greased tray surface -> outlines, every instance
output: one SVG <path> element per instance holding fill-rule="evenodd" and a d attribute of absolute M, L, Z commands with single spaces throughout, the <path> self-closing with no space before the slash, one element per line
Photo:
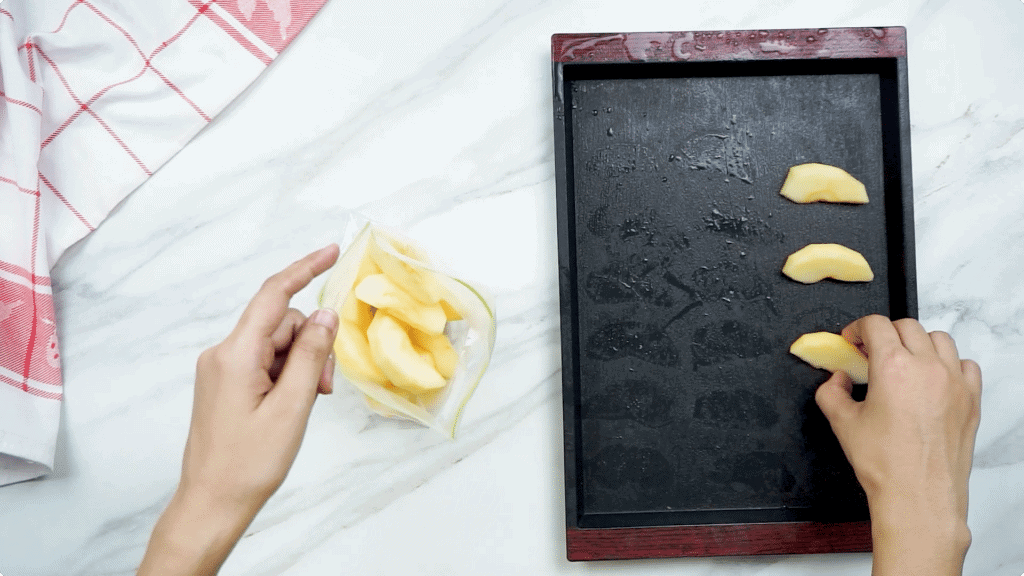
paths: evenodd
<path fill-rule="evenodd" d="M 826 420 L 814 404 L 814 389 L 828 377 L 788 353 L 789 345 L 804 332 L 836 331 L 862 315 L 917 316 L 904 62 L 898 57 L 819 59 L 800 58 L 683 62 L 670 33 L 660 62 L 633 60 L 626 34 L 619 57 L 598 57 L 587 63 L 554 62 L 556 151 L 558 177 L 568 529 L 777 523 L 841 523 L 867 520 L 866 500 Z M 800 284 L 780 274 L 786 256 L 808 244 L 835 242 L 862 252 L 876 274 L 873 282 Z M 789 167 L 810 161 L 840 166 L 866 184 L 869 205 L 795 204 L 778 194 Z M 569 37 L 554 37 L 552 46 L 565 52 Z"/>

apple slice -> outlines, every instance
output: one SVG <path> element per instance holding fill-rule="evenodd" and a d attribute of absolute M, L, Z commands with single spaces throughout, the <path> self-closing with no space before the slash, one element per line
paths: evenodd
<path fill-rule="evenodd" d="M 379 233 L 376 236 L 380 241 L 385 242 L 394 249 L 397 253 L 412 259 L 426 262 L 429 259 L 425 253 L 414 244 L 401 240 L 392 235 L 385 236 Z"/>
<path fill-rule="evenodd" d="M 347 320 L 365 332 L 372 318 L 373 312 L 372 306 L 358 299 L 354 294 L 354 290 L 349 292 L 339 312 L 339 315 L 343 320 Z M 353 285 L 357 285 L 368 276 L 381 273 L 380 269 L 371 258 L 364 256 L 357 271 Z"/>
<path fill-rule="evenodd" d="M 412 328 L 409 333 L 412 343 L 426 351 L 431 355 L 434 366 L 445 379 L 449 379 L 454 375 L 458 361 L 458 356 L 447 336 L 443 334 L 428 334 Z"/>
<path fill-rule="evenodd" d="M 351 380 L 367 381 L 382 384 L 387 383 L 387 378 L 374 362 L 369 346 L 366 333 L 350 322 L 342 320 L 339 324 L 338 332 L 333 346 L 336 359 L 343 373 Z"/>
<path fill-rule="evenodd" d="M 364 332 L 368 327 L 373 315 L 373 310 L 370 305 L 358 299 L 354 293 L 350 293 L 343 304 L 339 314 L 341 319 L 349 322 Z"/>
<path fill-rule="evenodd" d="M 441 299 L 439 303 L 445 313 L 447 321 L 458 321 L 463 320 L 464 316 L 458 311 L 445 299 Z"/>
<path fill-rule="evenodd" d="M 378 401 L 364 393 L 363 395 L 370 408 L 379 414 L 386 416 L 393 416 L 399 413 L 392 408 Z M 398 396 L 409 403 L 417 404 L 417 397 L 411 393 L 395 386 L 389 382 L 381 385 L 381 388 L 389 392 Z"/>
<path fill-rule="evenodd" d="M 382 243 L 391 242 L 396 251 L 408 253 L 410 258 L 421 256 L 412 246 L 401 243 L 392 242 L 375 233 L 368 246 L 368 254 L 385 275 L 395 284 L 400 286 L 414 298 L 425 304 L 437 304 L 441 299 L 443 294 L 433 272 L 409 263 L 392 254 L 385 250 Z"/>
<path fill-rule="evenodd" d="M 404 389 L 400 388 L 389 382 L 390 383 L 385 384 L 384 388 L 393 393 L 412 403 L 416 403 L 416 395 Z"/>
<path fill-rule="evenodd" d="M 849 282 L 867 282 L 873 279 L 874 275 L 867 261 L 859 252 L 838 244 L 810 244 L 789 256 L 782 270 L 784 274 L 797 281 L 807 284 L 815 283 L 827 277 Z"/>
<path fill-rule="evenodd" d="M 862 183 L 845 171 L 837 167 L 816 163 L 808 163 L 791 167 L 781 190 L 781 195 L 797 203 L 827 202 L 865 204 L 869 202 L 865 187 Z"/>
<path fill-rule="evenodd" d="M 840 335 L 827 332 L 817 332 L 802 335 L 791 345 L 790 352 L 814 367 L 824 369 L 834 373 L 838 371 L 844 371 L 856 383 L 868 383 L 868 360 L 857 348 Z"/>
<path fill-rule="evenodd" d="M 384 310 L 417 329 L 433 334 L 439 334 L 443 332 L 446 322 L 446 317 L 442 307 L 438 304 L 428 305 L 418 301 L 413 298 L 384 274 L 374 274 L 367 277 L 355 287 L 354 293 L 358 299 L 380 310 Z"/>
<path fill-rule="evenodd" d="M 379 402 L 366 394 L 363 394 L 364 399 L 367 403 L 371 410 L 382 416 L 389 417 L 398 415 L 399 413 L 393 409 Z"/>
<path fill-rule="evenodd" d="M 430 365 L 436 369 L 433 355 L 429 352 L 421 347 L 413 343 L 413 348 L 417 355 L 426 362 Z"/>
<path fill-rule="evenodd" d="M 382 271 L 372 258 L 368 256 L 364 256 L 364 258 L 360 264 L 353 285 L 356 285 L 368 276 L 382 273 Z"/>
<path fill-rule="evenodd" d="M 395 386 L 412 393 L 417 394 L 445 387 L 446 381 L 431 364 L 417 353 L 405 329 L 397 320 L 384 311 L 377 311 L 367 332 L 370 353 L 375 363 L 391 382 Z"/>

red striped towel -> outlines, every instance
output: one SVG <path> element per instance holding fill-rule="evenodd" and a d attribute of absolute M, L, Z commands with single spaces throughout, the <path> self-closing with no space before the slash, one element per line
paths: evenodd
<path fill-rule="evenodd" d="M 182 147 L 275 59 L 327 0 L 147 0 L 138 3 L 115 0 L 0 0 L 0 486 L 37 477 L 52 469 L 62 396 L 60 353 L 49 270 L 65 249 L 94 229 L 120 201 Z"/>

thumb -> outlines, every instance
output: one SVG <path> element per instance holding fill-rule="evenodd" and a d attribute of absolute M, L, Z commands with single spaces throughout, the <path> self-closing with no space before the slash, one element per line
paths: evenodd
<path fill-rule="evenodd" d="M 828 420 L 834 431 L 848 419 L 856 409 L 857 403 L 852 397 L 853 382 L 845 372 L 838 371 L 817 389 L 815 397 L 816 402 Z"/>
<path fill-rule="evenodd" d="M 322 308 L 313 313 L 303 325 L 292 344 L 283 368 L 276 384 L 268 395 L 276 397 L 272 401 L 295 406 L 296 410 L 308 412 L 311 408 L 317 392 L 319 383 L 338 331 L 339 319 L 335 311 L 328 308 Z"/>

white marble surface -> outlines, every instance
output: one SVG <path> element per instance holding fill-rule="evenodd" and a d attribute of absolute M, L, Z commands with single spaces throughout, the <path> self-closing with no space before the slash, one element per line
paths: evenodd
<path fill-rule="evenodd" d="M 46 479 L 0 488 L 0 573 L 6 575 L 130 575 L 138 564 L 150 530 L 175 485 L 190 414 L 195 356 L 223 338 L 262 279 L 291 260 L 334 239 L 351 210 L 402 228 L 495 292 L 500 321 L 493 365 L 467 408 L 457 441 L 447 442 L 432 432 L 371 417 L 346 387 L 318 402 L 294 470 L 224 566 L 223 574 L 783 574 L 869 574 L 868 554 L 592 563 L 565 562 L 549 38 L 555 32 L 730 29 L 902 25 L 908 29 L 920 316 L 928 330 L 947 330 L 984 371 L 983 415 L 972 479 L 970 525 L 975 535 L 965 574 L 1015 576 L 1024 572 L 1024 268 L 1024 97 L 1024 4 L 1019 0 L 870 0 L 830 3 L 808 0 L 410 2 L 333 0 L 261 79 L 167 165 L 128 198 L 96 232 L 67 252 L 54 271 L 66 390 L 56 472 Z M 316 285 L 294 299 L 308 313 L 314 309 Z"/>

